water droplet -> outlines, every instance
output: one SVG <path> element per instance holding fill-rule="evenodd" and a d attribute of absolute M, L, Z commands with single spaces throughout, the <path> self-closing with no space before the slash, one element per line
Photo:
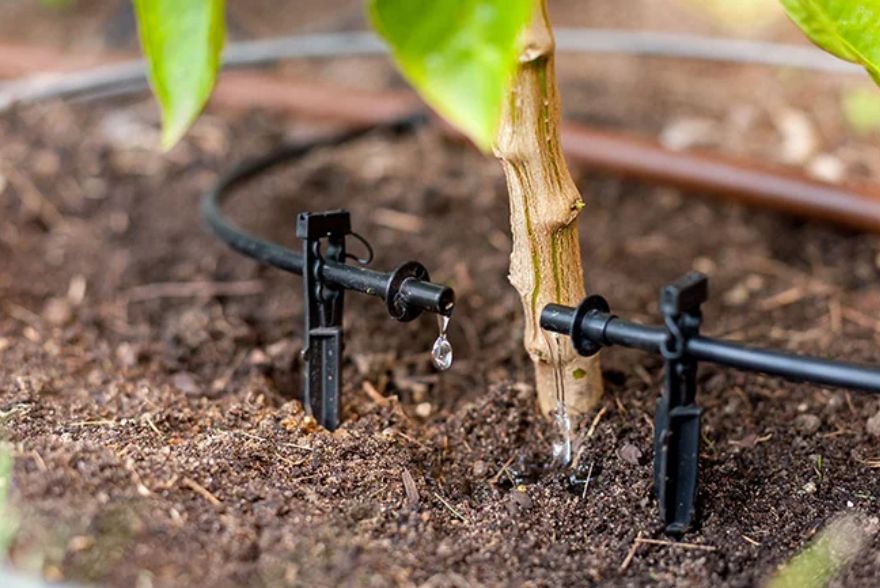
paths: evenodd
<path fill-rule="evenodd" d="M 435 367 L 440 370 L 446 370 L 451 367 L 453 360 L 453 350 L 451 345 L 445 335 L 441 335 L 434 342 L 431 353 Z"/>
<path fill-rule="evenodd" d="M 451 345 L 447 338 L 447 333 L 450 317 L 443 315 L 438 315 L 438 324 L 440 332 L 432 347 L 431 354 L 434 365 L 438 370 L 445 371 L 451 367 L 453 360 L 453 350 Z"/>

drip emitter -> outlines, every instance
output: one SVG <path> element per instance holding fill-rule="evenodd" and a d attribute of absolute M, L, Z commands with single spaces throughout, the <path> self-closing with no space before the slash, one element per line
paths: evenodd
<path fill-rule="evenodd" d="M 594 355 L 602 346 L 619 345 L 661 355 L 664 360 L 664 381 L 655 416 L 654 490 L 666 531 L 670 535 L 682 535 L 695 523 L 700 437 L 700 409 L 696 402 L 696 374 L 699 361 L 706 361 L 746 371 L 759 372 L 792 380 L 880 394 L 880 368 L 752 347 L 699 334 L 702 319 L 701 306 L 708 298 L 708 279 L 700 273 L 691 273 L 661 289 L 659 308 L 663 321 L 663 327 L 642 325 L 622 319 L 611 313 L 606 299 L 596 295 L 588 297 L 576 308 L 550 304 L 542 310 L 541 327 L 549 331 L 569 335 L 577 352 L 585 356 Z"/>
<path fill-rule="evenodd" d="M 302 254 L 247 233 L 234 225 L 221 214 L 220 205 L 235 188 L 277 164 L 303 155 L 316 148 L 336 145 L 361 137 L 373 129 L 363 129 L 303 144 L 283 147 L 264 157 L 242 164 L 221 179 L 203 198 L 201 204 L 202 218 L 213 233 L 233 249 L 260 262 L 303 277 L 305 304 L 305 341 L 302 353 L 304 378 L 302 399 L 304 406 L 321 425 L 330 430 L 338 428 L 341 402 L 341 363 L 343 344 L 342 323 L 345 291 L 350 290 L 382 298 L 391 318 L 403 322 L 412 321 L 425 310 L 449 318 L 454 307 L 455 295 L 451 288 L 431 282 L 426 268 L 417 261 L 406 262 L 390 272 L 380 272 L 364 267 L 372 260 L 372 249 L 364 238 L 352 232 L 349 212 L 341 209 L 318 213 L 304 212 L 297 216 L 296 235 L 302 242 Z M 358 259 L 346 252 L 346 239 L 350 235 L 363 242 L 369 252 L 367 259 Z M 387 126 L 391 130 L 404 131 L 419 121 L 407 120 Z M 346 263 L 354 259 L 354 265 Z"/>

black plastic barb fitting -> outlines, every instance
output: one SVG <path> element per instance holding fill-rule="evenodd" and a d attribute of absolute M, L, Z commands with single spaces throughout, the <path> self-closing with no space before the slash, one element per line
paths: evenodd
<path fill-rule="evenodd" d="M 699 335 L 702 318 L 700 307 L 708 299 L 708 279 L 702 274 L 692 273 L 662 288 L 659 307 L 664 327 L 648 326 L 624 320 L 611 313 L 608 303 L 600 296 L 589 296 L 576 308 L 551 303 L 543 309 L 540 322 L 542 329 L 570 336 L 574 347 L 581 355 L 593 355 L 605 346 L 618 345 L 658 354 L 664 359 L 664 384 L 655 412 L 654 491 L 667 534 L 680 536 L 695 524 L 701 411 L 696 402 L 696 374 L 699 361 L 707 361 L 747 371 L 764 373 L 792 380 L 880 394 L 880 368 L 759 348 Z"/>

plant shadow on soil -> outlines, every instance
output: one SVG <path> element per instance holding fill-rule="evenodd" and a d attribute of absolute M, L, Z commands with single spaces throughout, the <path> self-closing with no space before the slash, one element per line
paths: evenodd
<path fill-rule="evenodd" d="M 644 544 L 623 567 L 636 536 L 663 538 L 651 494 L 653 413 L 662 367 L 658 358 L 615 348 L 602 354 L 607 391 L 600 407 L 577 423 L 580 480 L 592 469 L 588 488 L 561 472 L 544 469 L 554 432 L 535 412 L 516 296 L 506 281 L 509 241 L 503 180 L 495 164 L 426 130 L 393 141 L 379 134 L 333 150 L 323 150 L 243 188 L 227 212 L 248 229 L 293 246 L 293 220 L 297 211 L 348 207 L 356 230 L 372 241 L 381 270 L 413 258 L 427 264 L 434 280 L 455 286 L 460 302 L 449 330 L 457 361 L 448 374 L 432 371 L 428 350 L 438 330 L 432 316 L 402 325 L 389 319 L 378 301 L 354 294 L 347 296 L 344 426 L 333 435 L 309 425 L 295 399 L 300 375 L 295 359 L 302 344 L 300 280 L 229 252 L 197 226 L 197 196 L 231 163 L 267 150 L 279 137 L 277 121 L 256 116 L 230 124 L 209 116 L 167 157 L 133 144 L 149 106 L 137 101 L 108 110 L 56 105 L 30 109 L 0 123 L 0 158 L 8 185 L 0 193 L 0 415 L 15 455 L 12 498 L 22 524 L 9 552 L 14 565 L 56 578 L 123 586 L 150 580 L 156 585 L 536 585 L 633 584 L 742 586 L 760 582 L 841 510 L 877 513 L 880 481 L 866 461 L 878 455 L 865 423 L 878 404 L 865 396 L 703 366 L 699 376 L 704 422 L 700 527 L 686 538 L 713 551 Z M 582 181 L 589 204 L 581 221 L 589 290 L 604 294 L 621 315 L 652 322 L 659 287 L 695 267 L 710 274 L 713 296 L 705 311 L 705 332 L 846 359 L 880 362 L 871 318 L 880 310 L 876 239 L 610 179 Z M 880 566 L 876 537 L 840 580 L 847 586 L 873 586 Z M 217 291 L 214 283 L 235 281 L 238 291 Z M 799 287 L 800 297 L 781 299 L 773 295 Z M 124 140 L 111 127 L 130 123 Z"/>

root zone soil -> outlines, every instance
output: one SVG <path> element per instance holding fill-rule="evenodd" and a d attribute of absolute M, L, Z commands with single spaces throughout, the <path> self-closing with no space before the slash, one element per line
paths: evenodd
<path fill-rule="evenodd" d="M 379 254 L 374 266 L 388 269 L 410 257 L 424 261 L 435 280 L 455 286 L 460 301 L 449 331 L 457 362 L 447 374 L 433 372 L 428 352 L 438 329 L 432 316 L 404 325 L 391 321 L 377 301 L 352 294 L 347 301 L 344 425 L 333 435 L 311 425 L 295 400 L 301 376 L 295 360 L 303 338 L 300 280 L 238 257 L 196 227 L 198 196 L 229 163 L 266 150 L 277 138 L 279 122 L 255 117 L 230 125 L 208 116 L 170 156 L 156 155 L 135 140 L 152 132 L 145 102 L 91 110 L 54 105 L 1 121 L 0 171 L 6 182 L 0 194 L 0 419 L 15 458 L 11 506 L 20 527 L 9 552 L 14 566 L 57 578 L 111 585 L 413 585 L 756 584 L 807 543 L 824 523 L 845 511 L 878 516 L 880 448 L 867 423 L 880 407 L 868 397 L 703 366 L 698 377 L 705 422 L 702 461 L 702 525 L 686 539 L 706 549 L 641 543 L 629 559 L 636 537 L 663 539 L 651 493 L 652 413 L 661 375 L 661 360 L 619 349 L 602 352 L 607 391 L 600 408 L 577 423 L 577 479 L 591 482 L 572 484 L 567 474 L 545 469 L 554 432 L 536 415 L 516 298 L 505 278 L 509 245 L 506 196 L 497 166 L 427 130 L 392 141 L 379 135 L 313 155 L 250 185 L 229 209 L 230 216 L 257 233 L 294 246 L 295 212 L 344 206 Z M 614 300 L 620 314 L 651 321 L 658 287 L 692 268 L 710 274 L 714 292 L 705 312 L 705 332 L 822 355 L 876 363 L 880 284 L 876 238 L 690 199 L 640 185 L 595 179 L 581 183 L 590 203 L 582 222 L 588 286 Z M 844 586 L 874 586 L 880 564 L 880 544 L 875 536 L 841 576 Z"/>

